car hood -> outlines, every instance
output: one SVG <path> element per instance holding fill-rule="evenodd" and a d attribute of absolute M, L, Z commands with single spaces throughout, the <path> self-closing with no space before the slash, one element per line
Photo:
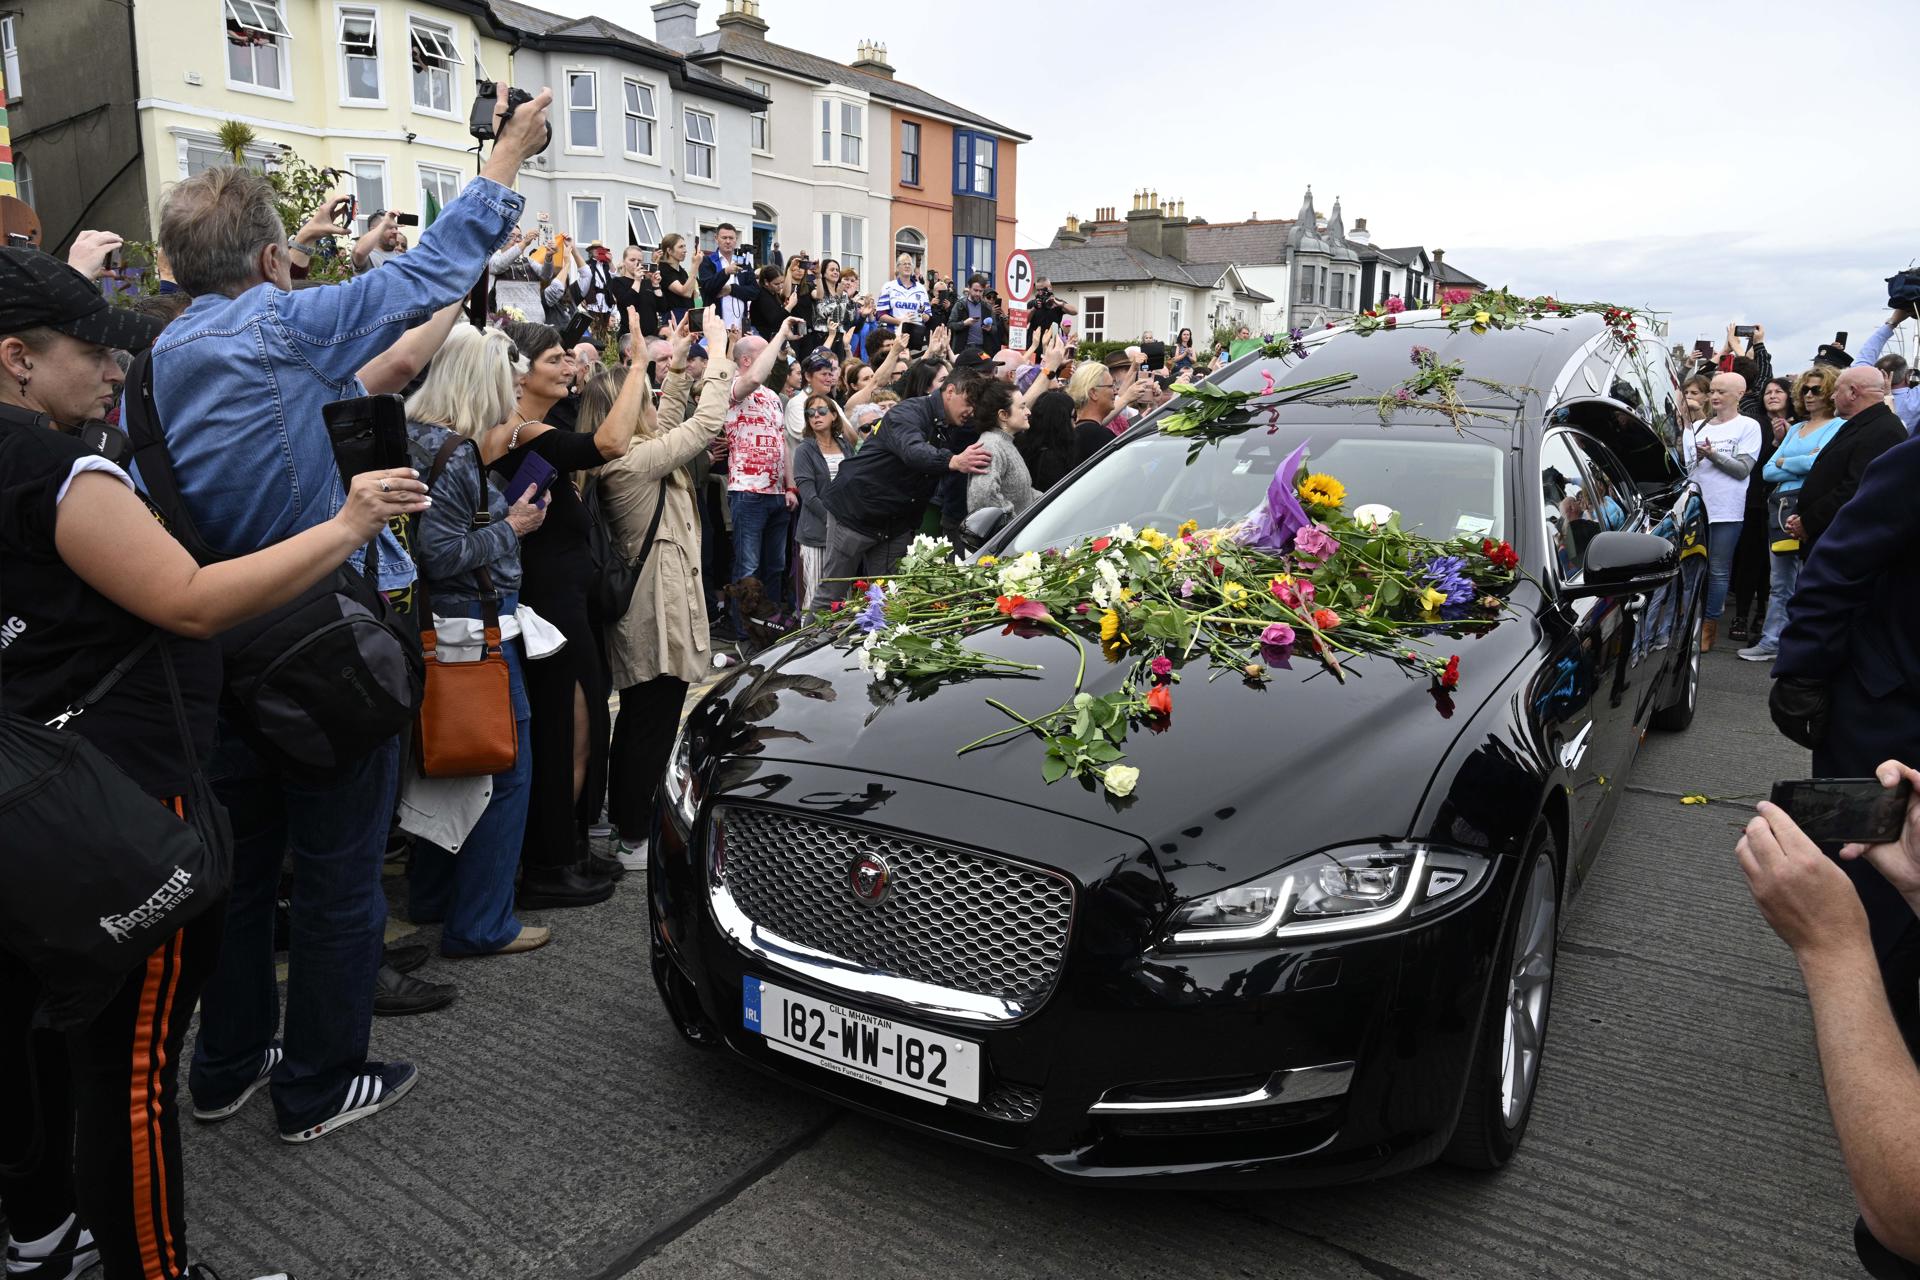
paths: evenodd
<path fill-rule="evenodd" d="M 967 642 L 981 652 L 1045 666 L 1040 672 L 935 681 L 877 683 L 856 665 L 851 654 L 816 634 L 767 653 L 730 685 L 719 754 L 819 764 L 924 781 L 1038 808 L 1126 833 L 1145 842 L 1181 894 L 1239 882 L 1311 851 L 1347 841 L 1407 837 L 1430 781 L 1452 745 L 1533 644 L 1533 625 L 1522 616 L 1468 638 L 1433 637 L 1431 653 L 1461 656 L 1461 688 L 1440 696 L 1429 681 L 1384 658 L 1350 659 L 1343 683 L 1310 658 L 1297 657 L 1261 688 L 1195 660 L 1174 687 L 1171 724 L 1163 733 L 1135 727 L 1125 743 L 1126 761 L 1141 772 L 1136 792 L 1117 799 L 1089 780 L 1064 779 L 1049 786 L 1042 778 L 1043 746 L 1031 733 L 956 756 L 962 745 L 1010 726 L 1011 720 L 986 702 L 990 697 L 1025 715 L 1042 715 L 1070 697 L 1078 661 L 1073 642 L 1051 633 L 1024 636 L 989 627 Z M 1089 641 L 1084 688 L 1097 695 L 1119 687 L 1133 664 L 1109 664 Z M 991 833 L 939 832 L 947 838 L 991 842 Z"/>

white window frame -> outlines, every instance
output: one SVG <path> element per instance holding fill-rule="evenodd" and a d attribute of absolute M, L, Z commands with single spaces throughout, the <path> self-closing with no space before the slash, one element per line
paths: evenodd
<path fill-rule="evenodd" d="M 1107 294 L 1084 294 L 1080 301 L 1080 331 L 1076 341 L 1089 342 L 1105 341 L 1107 310 Z M 1099 325 L 1095 326 L 1093 318 L 1099 316 Z"/>
<path fill-rule="evenodd" d="M 600 155 L 604 153 L 599 109 L 598 74 L 596 70 L 582 67 L 568 67 L 563 71 L 564 119 L 564 153 L 570 154 Z M 574 128 L 576 117 L 592 121 L 592 140 L 590 145 L 576 142 Z M 592 102 L 588 107 L 577 107 L 574 98 L 575 81 L 584 81 L 590 86 Z"/>
<path fill-rule="evenodd" d="M 864 279 L 867 274 L 865 269 L 866 247 L 869 224 L 864 216 L 823 210 L 820 215 L 817 259 L 835 258 L 840 264 L 843 272 L 853 270 Z M 851 240 L 858 240 L 857 245 L 848 246 Z"/>
<path fill-rule="evenodd" d="M 335 4 L 334 9 L 340 83 L 339 105 L 345 108 L 362 109 L 379 109 L 385 107 L 384 60 L 381 55 L 382 38 L 379 9 L 371 4 Z M 351 92 L 350 62 L 354 58 L 364 58 L 369 55 L 351 53 L 348 48 L 345 28 L 348 21 L 361 19 L 370 21 L 370 37 L 375 52 L 370 56 L 374 66 L 375 97 L 369 98 L 356 97 Z"/>
<path fill-rule="evenodd" d="M 416 176 L 417 214 L 421 219 L 421 232 L 426 229 L 425 215 L 427 204 L 427 175 L 451 178 L 452 195 L 439 202 L 442 214 L 463 188 L 464 173 L 461 169 L 451 166 L 420 163 L 416 165 Z"/>
<path fill-rule="evenodd" d="M 1177 338 L 1181 328 L 1185 327 L 1183 315 L 1184 309 L 1184 299 L 1177 294 L 1169 294 L 1169 321 L 1167 333 L 1169 342 L 1177 342 Z"/>
<path fill-rule="evenodd" d="M 902 252 L 910 255 L 915 261 L 918 270 L 924 272 L 927 255 L 927 242 L 925 234 L 916 227 L 903 227 L 895 235 L 892 253 L 889 259 L 889 268 Z"/>
<path fill-rule="evenodd" d="M 458 53 L 454 29 L 450 24 L 409 11 L 407 15 L 408 31 L 408 66 L 409 98 L 412 110 L 438 118 L 459 119 L 463 104 L 455 90 L 456 74 L 454 69 L 465 65 Z M 428 101 L 423 104 L 418 95 L 419 85 L 413 63 L 416 51 L 446 65 L 428 67 L 428 85 L 432 84 L 432 74 L 436 71 L 446 75 L 448 108 L 433 107 L 431 87 L 428 92 Z"/>
<path fill-rule="evenodd" d="M 7 102 L 17 102 L 22 98 L 20 65 L 17 40 L 17 27 L 18 15 L 8 15 L 0 18 L 0 66 L 3 70 L 6 88 L 5 97 Z"/>
<path fill-rule="evenodd" d="M 866 146 L 871 105 L 867 100 L 827 94 L 817 94 L 814 99 L 816 106 L 818 146 L 814 154 L 815 166 L 847 169 L 863 173 L 869 170 L 869 150 Z M 856 132 L 848 133 L 849 110 L 860 114 Z M 849 141 L 859 156 L 856 160 L 846 160 Z"/>
<path fill-rule="evenodd" d="M 622 78 L 622 138 L 623 154 L 629 158 L 658 164 L 660 131 L 659 110 L 660 96 L 656 84 L 638 77 L 626 76 Z M 628 125 L 635 120 L 646 121 L 651 149 L 643 152 L 627 149 Z M 643 89 L 649 100 L 652 115 L 635 111 L 629 103 L 629 89 Z"/>
<path fill-rule="evenodd" d="M 757 155 L 772 156 L 770 117 L 770 107 L 749 114 L 749 135 L 750 149 Z M 744 82 L 747 88 L 771 100 L 772 88 L 770 83 L 752 78 L 745 78 Z M 753 141 L 756 130 L 759 135 L 759 143 Z"/>
<path fill-rule="evenodd" d="M 222 0 L 220 33 L 223 71 L 229 90 L 292 101 L 291 66 L 288 48 L 291 37 L 280 0 Z M 233 78 L 226 24 L 229 19 L 244 29 L 269 37 L 278 60 L 279 88 L 273 88 Z"/>
<path fill-rule="evenodd" d="M 348 191 L 356 198 L 357 204 L 354 233 L 355 237 L 365 234 L 371 215 L 384 204 L 391 208 L 392 195 L 391 166 L 387 157 L 367 154 L 344 156 Z M 358 165 L 379 169 L 382 198 L 377 203 L 360 198 Z"/>
<path fill-rule="evenodd" d="M 596 238 L 604 243 L 605 236 L 604 217 L 604 202 L 600 196 L 589 193 L 569 194 L 569 226 L 576 244 L 583 249 Z M 594 208 L 596 222 L 595 235 L 583 234 L 579 216 L 581 209 L 589 204 Z"/>
<path fill-rule="evenodd" d="M 717 148 L 717 114 L 712 110 L 683 103 L 682 120 L 683 144 L 683 177 L 686 181 L 705 185 L 718 186 Z M 693 157 L 697 146 L 706 149 L 708 175 L 703 177 L 694 173 Z M 696 119 L 705 120 L 707 136 L 704 140 L 695 138 L 693 124 Z"/>
<path fill-rule="evenodd" d="M 13 158 L 15 182 L 18 198 L 29 206 L 34 205 L 33 177 L 24 153 L 16 151 Z"/>
<path fill-rule="evenodd" d="M 219 143 L 217 135 L 210 130 L 174 125 L 169 130 L 174 146 L 178 175 L 181 180 L 189 176 L 190 152 L 197 150 L 210 154 L 218 165 L 232 164 L 231 156 Z M 269 172 L 279 153 L 278 148 L 270 143 L 256 141 L 247 148 L 245 154 L 247 166 L 261 173 Z"/>
<path fill-rule="evenodd" d="M 642 248 L 649 250 L 656 248 L 664 233 L 660 224 L 658 207 L 636 201 L 628 201 L 627 206 L 627 216 L 631 243 L 637 241 Z"/>

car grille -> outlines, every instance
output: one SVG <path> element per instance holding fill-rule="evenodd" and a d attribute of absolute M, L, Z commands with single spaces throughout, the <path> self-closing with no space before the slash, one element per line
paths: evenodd
<path fill-rule="evenodd" d="M 1067 878 L 978 853 L 920 842 L 882 832 L 765 810 L 725 807 L 717 815 L 724 828 L 724 884 L 739 908 L 755 925 L 791 943 L 876 971 L 938 987 L 1033 1006 L 1050 992 L 1060 973 L 1072 915 L 1073 889 Z M 890 870 L 888 894 L 877 906 L 857 902 L 849 886 L 854 859 L 873 853 L 884 858 Z"/>
<path fill-rule="evenodd" d="M 979 1104 L 954 1104 L 977 1112 L 991 1119 L 1020 1124 L 1032 1123 L 1040 1110 L 1041 1090 L 1024 1085 L 1002 1082 L 990 1089 Z"/>

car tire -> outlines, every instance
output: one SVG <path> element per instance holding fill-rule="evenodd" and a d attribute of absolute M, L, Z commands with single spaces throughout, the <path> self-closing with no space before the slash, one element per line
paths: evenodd
<path fill-rule="evenodd" d="M 1457 1167 L 1494 1171 L 1506 1165 L 1518 1149 L 1529 1122 L 1544 1055 L 1557 949 L 1560 871 L 1544 821 L 1537 825 L 1520 875 L 1495 968 L 1495 987 L 1490 991 L 1476 1043 L 1459 1120 L 1441 1159 Z"/>
<path fill-rule="evenodd" d="M 1651 727 L 1664 732 L 1678 732 L 1686 730 L 1691 724 L 1697 708 L 1700 674 L 1700 622 L 1692 619 L 1686 631 L 1685 647 L 1674 678 L 1679 687 L 1672 701 L 1655 709 L 1650 718 Z"/>

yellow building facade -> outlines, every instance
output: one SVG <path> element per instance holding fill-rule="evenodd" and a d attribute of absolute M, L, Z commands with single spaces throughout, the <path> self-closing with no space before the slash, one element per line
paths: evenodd
<path fill-rule="evenodd" d="M 142 0 L 134 9 L 139 66 L 139 117 L 150 205 L 154 216 L 170 185 L 207 167 L 231 162 L 217 138 L 225 121 L 244 122 L 255 134 L 247 159 L 260 164 L 290 147 L 309 163 L 343 171 L 342 188 L 358 196 L 360 220 L 380 208 L 423 214 L 431 197 L 443 207 L 476 171 L 475 141 L 467 130 L 476 79 L 512 78 L 511 50 L 481 4 L 449 0 Z"/>

